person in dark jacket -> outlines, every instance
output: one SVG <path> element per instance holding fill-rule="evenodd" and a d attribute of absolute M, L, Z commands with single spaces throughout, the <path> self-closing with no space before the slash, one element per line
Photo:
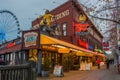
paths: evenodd
<path fill-rule="evenodd" d="M 108 58 L 106 61 L 106 68 L 109 69 L 110 64 L 110 60 Z"/>

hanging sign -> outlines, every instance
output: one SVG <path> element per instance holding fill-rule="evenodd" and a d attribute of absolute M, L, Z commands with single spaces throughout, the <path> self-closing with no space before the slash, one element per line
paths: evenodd
<path fill-rule="evenodd" d="M 25 49 L 35 49 L 39 48 L 39 41 L 40 43 L 39 38 L 39 32 L 40 34 L 39 30 L 30 30 L 28 31 L 23 31 L 22 40 L 22 48 Z"/>

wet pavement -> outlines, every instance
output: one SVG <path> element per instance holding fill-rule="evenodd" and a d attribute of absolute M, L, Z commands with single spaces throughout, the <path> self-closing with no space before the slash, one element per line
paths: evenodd
<path fill-rule="evenodd" d="M 58 77 L 54 76 L 51 74 L 50 73 L 50 77 L 46 78 L 42 77 L 37 78 L 37 80 L 120 80 L 120 74 L 118 73 L 116 68 L 112 65 L 111 64 L 109 69 L 106 69 L 106 66 L 102 66 L 101 69 L 97 69 L 97 67 L 93 67 L 92 70 L 88 71 L 83 71 L 77 70 L 79 71 L 74 71 L 64 72 L 64 77 Z"/>

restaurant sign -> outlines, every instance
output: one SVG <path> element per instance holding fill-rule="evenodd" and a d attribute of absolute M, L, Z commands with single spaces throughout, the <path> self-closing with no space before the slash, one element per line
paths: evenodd
<path fill-rule="evenodd" d="M 78 17 L 78 21 L 77 22 L 73 22 L 73 26 L 75 27 L 74 30 L 75 28 L 75 33 L 78 35 L 87 35 L 88 34 L 89 22 L 88 24 L 86 15 L 82 14 L 81 13 Z"/>
<path fill-rule="evenodd" d="M 22 41 L 23 39 L 22 43 L 23 41 L 22 48 L 25 49 L 34 49 L 39 48 L 39 41 L 40 43 L 39 38 L 39 30 L 31 30 L 29 31 L 25 31 L 23 32 Z"/>

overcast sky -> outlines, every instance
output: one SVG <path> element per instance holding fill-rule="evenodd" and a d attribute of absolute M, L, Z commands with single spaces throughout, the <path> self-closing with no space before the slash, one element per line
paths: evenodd
<path fill-rule="evenodd" d="M 48 9 L 51 10 L 55 8 L 61 4 L 69 0 L 0 0 L 0 10 L 6 10 L 10 11 L 17 16 L 18 20 L 20 24 L 20 28 L 23 30 L 27 30 L 31 28 L 31 22 L 34 20 L 40 15 L 44 14 L 44 9 Z M 84 2 L 84 3 L 89 5 L 86 6 L 90 5 L 88 4 L 88 0 L 78 0 L 80 3 L 81 1 Z M 90 0 L 89 2 L 92 3 L 90 2 L 94 3 L 96 2 L 99 0 L 96 0 L 93 2 L 93 0 Z"/>
<path fill-rule="evenodd" d="M 43 8 L 44 9 L 49 9 L 49 10 L 53 9 L 57 6 L 63 3 L 64 2 L 68 1 L 66 0 L 0 0 L 0 10 L 4 10 L 2 9 L 8 10 L 15 14 L 17 17 L 20 23 L 21 30 L 22 29 L 30 29 L 31 25 L 31 21 L 32 21 L 36 18 L 38 17 L 36 16 L 42 15 L 44 12 Z M 57 1 L 55 4 L 54 1 Z"/>

